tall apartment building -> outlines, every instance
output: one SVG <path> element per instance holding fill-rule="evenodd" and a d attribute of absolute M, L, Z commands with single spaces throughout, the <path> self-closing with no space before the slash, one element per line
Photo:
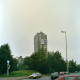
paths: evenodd
<path fill-rule="evenodd" d="M 43 47 L 46 52 L 47 50 L 47 35 L 42 32 L 38 33 L 34 36 L 34 52 L 36 52 Z"/>

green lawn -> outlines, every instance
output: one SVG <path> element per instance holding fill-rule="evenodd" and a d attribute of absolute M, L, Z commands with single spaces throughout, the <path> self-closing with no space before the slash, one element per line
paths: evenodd
<path fill-rule="evenodd" d="M 37 71 L 33 70 L 21 70 L 19 71 L 14 71 L 9 74 L 10 77 L 17 77 L 24 76 L 28 76 Z M 5 75 L 0 75 L 0 77 L 7 77 L 7 74 L 3 74 Z"/>

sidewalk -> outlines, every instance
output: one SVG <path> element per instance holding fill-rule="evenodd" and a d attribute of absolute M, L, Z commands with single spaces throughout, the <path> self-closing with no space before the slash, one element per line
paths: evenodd
<path fill-rule="evenodd" d="M 0 80 L 20 80 L 24 78 L 26 78 L 26 76 L 24 77 L 10 77 L 0 78 Z"/>

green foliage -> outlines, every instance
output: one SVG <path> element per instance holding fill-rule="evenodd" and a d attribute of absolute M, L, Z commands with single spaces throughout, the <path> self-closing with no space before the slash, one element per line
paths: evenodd
<path fill-rule="evenodd" d="M 28 76 L 37 71 L 33 70 L 21 70 L 19 71 L 14 71 L 10 73 L 10 76 L 13 76 L 11 77 L 16 76 L 14 77 L 23 76 Z"/>
<path fill-rule="evenodd" d="M 1 45 L 0 50 L 0 73 L 3 74 L 7 72 L 7 60 L 10 60 L 10 72 L 13 71 L 13 67 L 14 69 L 13 64 L 14 66 L 13 58 L 11 54 L 11 52 L 10 48 L 8 44 L 3 44 L 5 45 Z"/>
<path fill-rule="evenodd" d="M 46 69 L 45 65 L 46 67 L 46 53 L 42 47 L 38 52 L 32 54 L 30 58 L 30 67 L 35 70 L 42 72 L 40 73 L 45 73 L 46 72 L 45 67 Z"/>
<path fill-rule="evenodd" d="M 19 64 L 18 66 L 18 70 L 30 70 L 30 69 L 29 65 Z"/>
<path fill-rule="evenodd" d="M 54 52 L 48 52 L 46 53 L 42 47 L 38 52 L 34 53 L 29 57 L 26 57 L 24 60 L 24 65 L 29 67 L 31 69 L 36 70 L 42 73 L 51 73 L 55 71 L 59 72 L 64 71 L 66 71 L 67 68 L 66 65 L 67 67 L 66 62 L 61 55 L 62 54 L 58 51 Z M 74 72 L 76 69 L 76 61 L 75 63 L 72 59 L 70 62 L 69 60 L 69 66 L 70 72 Z"/>
<path fill-rule="evenodd" d="M 71 72 L 75 72 L 77 67 L 76 66 L 76 62 L 74 60 L 70 60 L 69 63 L 69 71 Z"/>
<path fill-rule="evenodd" d="M 76 70 L 79 71 L 80 71 L 80 64 L 76 66 Z"/>
<path fill-rule="evenodd" d="M 14 71 L 18 70 L 18 61 L 15 57 L 13 60 L 14 66 L 13 64 L 13 69 Z"/>
<path fill-rule="evenodd" d="M 66 71 L 66 64 L 64 60 L 61 55 L 62 54 L 58 52 L 60 51 L 56 51 L 54 54 L 54 52 L 50 52 L 46 53 L 42 47 L 38 52 L 32 54 L 30 57 L 26 57 L 24 60 L 24 64 L 30 67 L 31 69 L 36 70 L 42 73 L 50 73 L 54 71 L 58 71 L 58 72 L 62 71 Z"/>
<path fill-rule="evenodd" d="M 49 73 L 56 71 L 58 72 L 63 71 L 65 71 L 66 67 L 66 65 L 64 59 L 62 58 L 61 53 L 58 52 L 60 51 L 56 51 L 54 54 L 54 52 L 50 53 L 48 53 L 48 57 L 47 61 L 48 63 Z"/>
<path fill-rule="evenodd" d="M 47 69 L 49 73 L 54 72 L 54 68 L 53 65 L 54 67 L 53 60 L 53 54 L 55 53 L 51 52 L 53 53 L 49 52 L 48 54 L 47 61 Z"/>
<path fill-rule="evenodd" d="M 9 74 L 9 77 L 17 77 L 24 76 L 28 76 L 37 71 L 33 70 L 20 70 L 18 71 L 14 71 Z M 7 77 L 7 74 L 3 74 L 1 75 L 0 76 L 1 77 Z"/>
<path fill-rule="evenodd" d="M 29 65 L 30 63 L 30 57 L 25 57 L 24 60 L 24 65 Z"/>
<path fill-rule="evenodd" d="M 53 56 L 53 62 L 55 71 L 61 72 L 59 71 L 65 71 L 66 67 L 65 62 L 62 57 L 61 54 L 62 53 L 60 53 L 57 51 L 56 51 Z"/>

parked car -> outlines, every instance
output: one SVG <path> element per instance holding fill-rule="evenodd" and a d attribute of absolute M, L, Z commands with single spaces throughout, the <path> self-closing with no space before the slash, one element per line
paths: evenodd
<path fill-rule="evenodd" d="M 38 77 L 37 73 L 34 73 L 28 77 L 31 79 L 33 79 L 38 78 Z"/>
<path fill-rule="evenodd" d="M 38 72 L 37 73 L 39 79 L 42 75 Z"/>
<path fill-rule="evenodd" d="M 41 75 L 38 71 L 37 73 L 34 73 L 28 77 L 31 79 L 34 79 L 42 77 L 41 76 Z"/>
<path fill-rule="evenodd" d="M 65 72 L 60 72 L 59 75 L 63 75 L 64 73 Z"/>
<path fill-rule="evenodd" d="M 64 71 L 64 74 L 68 74 L 67 70 L 65 73 Z"/>
<path fill-rule="evenodd" d="M 51 79 L 55 79 L 59 77 L 58 72 L 55 72 L 51 74 Z"/>
<path fill-rule="evenodd" d="M 80 80 L 80 76 L 71 75 L 73 76 L 70 75 L 68 76 L 63 76 L 57 79 L 58 80 Z"/>

